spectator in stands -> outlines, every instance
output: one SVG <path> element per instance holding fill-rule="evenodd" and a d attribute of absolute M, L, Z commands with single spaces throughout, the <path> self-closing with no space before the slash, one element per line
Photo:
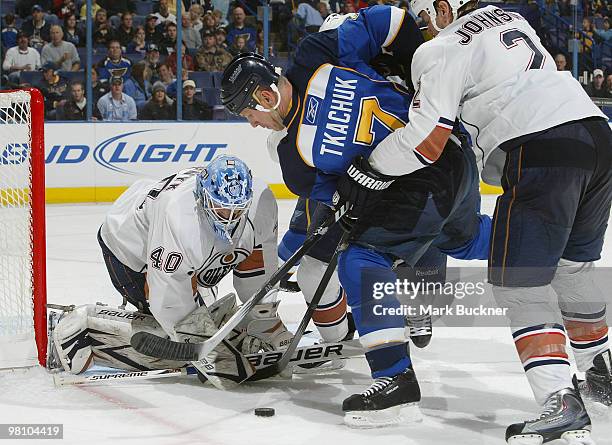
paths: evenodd
<path fill-rule="evenodd" d="M 159 0 L 159 12 L 154 14 L 157 19 L 156 26 L 164 23 L 169 22 L 176 24 L 176 16 L 170 13 L 168 6 L 168 0 Z"/>
<path fill-rule="evenodd" d="M 101 6 L 97 4 L 97 0 L 92 0 L 92 7 L 91 16 L 93 19 L 96 15 L 98 10 L 102 8 Z M 80 11 L 80 17 L 84 20 L 86 19 L 86 15 L 87 3 L 85 2 L 84 1 Z"/>
<path fill-rule="evenodd" d="M 159 45 L 163 39 L 163 35 L 160 29 L 160 27 L 156 26 L 157 18 L 154 14 L 150 14 L 146 17 L 145 28 L 145 39 L 148 44 L 152 44 Z"/>
<path fill-rule="evenodd" d="M 202 38 L 199 32 L 194 29 L 192 25 L 191 20 L 189 15 L 186 14 L 182 16 L 182 24 L 183 28 L 182 33 L 182 37 L 188 49 L 196 49 L 202 46 Z"/>
<path fill-rule="evenodd" d="M 220 28 L 215 31 L 215 35 L 216 43 L 217 48 L 223 49 L 229 52 L 228 46 L 226 42 L 226 38 L 227 34 L 224 28 Z"/>
<path fill-rule="evenodd" d="M 19 32 L 15 25 L 16 23 L 15 16 L 9 13 L 5 16 L 4 21 L 5 25 L 1 32 L 1 38 L 0 38 L 2 46 L 8 49 L 13 47 L 17 45 L 17 36 Z"/>
<path fill-rule="evenodd" d="M 183 85 L 182 119 L 185 120 L 193 120 L 195 121 L 212 120 L 212 109 L 206 104 L 196 98 L 195 99 L 196 87 L 194 80 L 186 80 Z"/>
<path fill-rule="evenodd" d="M 44 97 L 45 107 L 45 117 L 54 120 L 56 116 L 56 109 L 64 105 L 68 86 L 67 81 L 57 74 L 54 63 L 48 63 L 43 66 L 43 81 L 37 86 Z"/>
<path fill-rule="evenodd" d="M 328 5 L 325 2 L 321 1 L 317 4 L 317 9 L 319 13 L 323 20 L 324 20 L 328 17 L 330 13 Z"/>
<path fill-rule="evenodd" d="M 121 17 L 121 24 L 115 32 L 115 37 L 120 43 L 122 47 L 127 47 L 134 38 L 136 31 L 133 25 L 133 15 L 129 12 L 125 12 Z"/>
<path fill-rule="evenodd" d="M 346 14 L 355 13 L 355 6 L 353 2 L 349 0 L 345 2 L 342 8 L 342 14 Z"/>
<path fill-rule="evenodd" d="M 125 121 L 137 119 L 137 110 L 136 105 L 133 99 L 123 92 L 123 78 L 119 76 L 111 77 L 110 83 L 111 87 L 110 92 L 101 97 L 98 101 L 97 105 L 101 118 L 106 121 Z"/>
<path fill-rule="evenodd" d="M 213 2 L 212 0 L 183 0 L 183 3 L 188 2 L 192 4 L 197 4 L 202 7 L 203 13 L 208 11 L 212 11 L 214 9 Z"/>
<path fill-rule="evenodd" d="M 173 99 L 176 99 L 178 86 L 178 82 L 175 78 L 170 84 L 166 86 L 166 95 Z M 188 73 L 187 69 L 183 68 L 182 73 L 182 82 L 183 84 L 188 80 Z"/>
<path fill-rule="evenodd" d="M 144 106 L 140 114 L 139 118 L 145 120 L 172 120 L 176 119 L 176 108 L 173 100 L 167 97 L 165 87 L 162 82 L 156 82 L 153 86 L 153 96 Z"/>
<path fill-rule="evenodd" d="M 138 109 L 141 109 L 147 101 L 151 98 L 152 88 L 150 81 L 151 77 L 151 72 L 145 61 L 141 61 L 133 65 L 131 73 L 131 77 L 125 81 L 123 91 L 129 96 L 133 98 Z"/>
<path fill-rule="evenodd" d="M 195 70 L 194 64 L 193 57 L 187 53 L 187 51 L 184 41 L 181 46 L 182 54 L 182 66 L 188 70 L 191 71 Z M 167 58 L 165 62 L 170 68 L 175 76 L 177 72 L 177 48 L 174 48 L 173 52 Z"/>
<path fill-rule="evenodd" d="M 167 87 L 175 81 L 175 78 L 172 71 L 171 72 L 170 68 L 164 63 L 159 66 L 158 72 L 159 74 L 159 81 L 161 81 L 165 87 Z"/>
<path fill-rule="evenodd" d="M 295 18 L 296 17 L 300 25 L 307 33 L 311 33 L 318 32 L 319 28 L 323 22 L 321 15 L 318 10 L 311 5 L 308 0 L 300 0 L 300 3 L 295 14 Z"/>
<path fill-rule="evenodd" d="M 264 54 L 263 47 L 264 49 L 264 36 L 263 27 L 259 27 L 257 33 L 257 39 L 256 43 L 255 52 L 262 55 Z M 268 50 L 268 56 L 271 57 L 275 57 L 273 46 L 269 43 Z"/>
<path fill-rule="evenodd" d="M 165 24 L 166 30 L 165 36 L 162 41 L 160 45 L 160 49 L 162 54 L 168 55 L 173 52 L 177 42 L 178 31 L 177 30 L 177 24 L 169 22 Z"/>
<path fill-rule="evenodd" d="M 243 53 L 250 52 L 247 44 L 247 40 L 245 35 L 235 35 L 234 41 L 232 45 L 229 49 L 229 52 L 234 56 Z"/>
<path fill-rule="evenodd" d="M 91 77 L 93 97 L 93 104 L 97 104 L 98 100 L 107 93 L 109 92 L 109 85 L 107 81 L 99 81 L 98 76 L 96 69 L 92 66 L 91 73 Z"/>
<path fill-rule="evenodd" d="M 146 36 L 145 30 L 143 26 L 137 26 L 136 29 L 133 40 L 127 45 L 127 53 L 132 54 L 136 53 L 145 54 L 147 46 L 145 35 Z"/>
<path fill-rule="evenodd" d="M 243 36 L 246 43 L 247 50 L 253 50 L 255 45 L 256 37 L 256 30 L 250 27 L 246 26 L 245 22 L 246 16 L 244 9 L 240 6 L 236 6 L 233 10 L 232 14 L 233 20 L 232 24 L 228 28 L 227 41 L 235 43 L 235 42 L 237 36 Z"/>
<path fill-rule="evenodd" d="M 86 43 L 85 34 L 77 27 L 77 18 L 75 14 L 69 14 L 64 17 L 64 21 L 63 32 L 64 34 L 63 39 L 66 41 L 71 43 L 77 47 L 84 47 Z"/>
<path fill-rule="evenodd" d="M 107 10 L 109 16 L 113 16 L 115 15 L 120 16 L 127 12 L 134 14 L 136 11 L 135 5 L 133 0 L 100 0 L 100 4 Z"/>
<path fill-rule="evenodd" d="M 57 16 L 58 18 L 63 20 L 65 17 L 71 14 L 76 14 L 76 6 L 73 0 L 54 0 L 54 5 L 51 9 L 51 12 Z"/>
<path fill-rule="evenodd" d="M 203 26 L 202 17 L 204 13 L 201 5 L 193 3 L 189 9 L 189 15 L 192 25 L 193 29 L 200 33 Z"/>
<path fill-rule="evenodd" d="M 601 30 L 596 28 L 595 23 L 593 27 L 595 35 L 596 35 L 602 39 L 603 41 L 608 42 L 612 40 L 612 29 L 610 29 L 610 20 L 607 16 L 603 21 L 603 29 Z"/>
<path fill-rule="evenodd" d="M 603 70 L 599 69 L 595 69 L 593 72 L 593 81 L 584 88 L 590 97 L 604 98 L 607 97 L 607 90 L 604 84 L 604 74 Z"/>
<path fill-rule="evenodd" d="M 562 53 L 557 53 L 554 58 L 556 66 L 557 66 L 557 71 L 564 71 L 569 70 L 568 66 L 567 65 L 567 61 L 566 56 Z"/>
<path fill-rule="evenodd" d="M 226 50 L 217 46 L 216 42 L 217 42 L 215 35 L 210 31 L 206 31 L 204 34 L 204 39 L 203 46 L 198 51 L 196 55 L 196 70 L 213 72 L 217 71 L 222 72 L 232 59 L 232 55 Z"/>
<path fill-rule="evenodd" d="M 111 40 L 108 44 L 108 49 L 107 58 L 101 61 L 98 65 L 98 71 L 101 79 L 109 79 L 115 76 L 121 76 L 124 80 L 129 78 L 132 62 L 128 59 L 123 57 L 120 42 L 117 40 Z"/>
<path fill-rule="evenodd" d="M 93 37 L 94 45 L 99 46 L 107 46 L 109 42 L 113 39 L 113 31 L 108 19 L 106 10 L 101 8 L 96 12 L 93 29 Z"/>
<path fill-rule="evenodd" d="M 160 53 L 157 45 L 152 43 L 148 43 L 146 49 L 146 53 L 144 61 L 151 72 L 151 81 L 155 81 L 159 80 L 160 57 Z"/>
<path fill-rule="evenodd" d="M 18 16 L 24 19 L 31 15 L 32 9 L 34 5 L 39 5 L 43 11 L 49 10 L 51 6 L 51 0 L 16 0 L 15 5 L 15 11 Z"/>
<path fill-rule="evenodd" d="M 50 41 L 50 24 L 45 21 L 44 16 L 44 11 L 40 5 L 34 5 L 32 8 L 32 18 L 23 23 L 21 30 L 30 37 L 30 45 L 36 49 L 40 50 L 45 44 Z"/>
<path fill-rule="evenodd" d="M 222 17 L 225 18 L 229 16 L 231 0 L 212 0 L 213 11 L 214 10 L 219 10 L 221 14 Z"/>
<path fill-rule="evenodd" d="M 203 19 L 203 26 L 201 30 L 202 35 L 205 31 L 212 31 L 214 32 L 217 28 L 214 16 L 209 10 L 208 12 L 204 14 Z"/>
<path fill-rule="evenodd" d="M 228 22 L 225 17 L 220 10 L 216 9 L 214 11 L 213 9 L 214 24 L 215 28 L 224 27 L 228 26 Z"/>
<path fill-rule="evenodd" d="M 41 63 L 44 65 L 50 63 L 54 64 L 56 69 L 66 71 L 71 71 L 74 63 L 80 61 L 78 53 L 74 44 L 63 40 L 63 33 L 62 28 L 58 25 L 53 25 L 50 30 L 51 42 L 44 46 L 41 52 Z"/>
<path fill-rule="evenodd" d="M 586 51 L 590 51 L 593 43 L 592 39 L 594 35 L 594 29 L 593 24 L 591 19 L 587 17 L 584 17 L 582 23 L 582 33 L 586 34 L 588 38 L 584 38 L 584 36 L 578 36 L 583 42 Z"/>
<path fill-rule="evenodd" d="M 17 46 L 7 49 L 4 61 L 2 65 L 3 70 L 8 73 L 8 80 L 15 85 L 19 84 L 20 73 L 23 71 L 37 71 L 41 66 L 40 54 L 33 48 L 29 47 L 29 36 L 21 31 L 17 36 Z"/>
<path fill-rule="evenodd" d="M 86 106 L 85 89 L 82 81 L 73 81 L 70 86 L 71 96 L 65 103 L 62 110 L 61 116 L 63 120 L 86 120 L 87 115 L 86 110 Z"/>

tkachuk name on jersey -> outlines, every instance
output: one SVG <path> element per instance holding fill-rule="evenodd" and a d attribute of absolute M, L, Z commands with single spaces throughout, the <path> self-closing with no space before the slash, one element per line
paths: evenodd
<path fill-rule="evenodd" d="M 355 97 L 355 90 L 357 86 L 357 79 L 342 79 L 336 76 L 332 94 L 332 98 L 327 117 L 328 121 L 325 128 L 330 131 L 324 132 L 324 138 L 321 145 L 320 154 L 324 155 L 328 153 L 338 156 L 342 156 L 342 151 L 332 149 L 328 148 L 326 144 L 344 148 L 352 113 L 353 109 L 353 101 Z"/>
<path fill-rule="evenodd" d="M 515 20 L 514 16 L 498 8 L 491 11 L 483 11 L 471 14 L 470 19 L 463 24 L 459 30 L 454 32 L 462 38 L 459 43 L 462 45 L 468 45 L 472 40 L 473 36 L 479 34 L 485 30 L 506 24 Z"/>

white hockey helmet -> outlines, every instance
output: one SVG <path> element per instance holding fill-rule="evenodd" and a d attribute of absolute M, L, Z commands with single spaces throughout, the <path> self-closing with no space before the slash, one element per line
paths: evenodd
<path fill-rule="evenodd" d="M 359 13 L 340 14 L 336 13 L 330 13 L 326 18 L 320 27 L 319 32 L 325 31 L 338 28 L 341 25 L 349 18 L 355 20 Z"/>
<path fill-rule="evenodd" d="M 433 27 L 439 32 L 442 30 L 438 27 L 436 23 L 436 18 L 437 14 L 436 11 L 435 4 L 439 0 L 411 0 L 410 5 L 413 12 L 416 16 L 419 16 L 421 12 L 425 11 L 429 16 Z M 445 0 L 450 6 L 453 17 L 453 21 L 457 19 L 458 14 L 458 10 L 463 6 L 472 0 Z"/>

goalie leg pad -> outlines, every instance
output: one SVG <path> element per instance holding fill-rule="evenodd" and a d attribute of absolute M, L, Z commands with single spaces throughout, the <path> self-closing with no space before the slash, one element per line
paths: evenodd
<path fill-rule="evenodd" d="M 168 361 L 146 356 L 135 351 L 130 344 L 130 339 L 135 332 L 144 331 L 163 336 L 167 335 L 152 316 L 145 314 L 98 305 L 85 305 L 65 314 L 60 320 L 53 332 L 53 343 L 63 368 L 73 374 L 82 373 L 94 364 L 127 370 L 147 370 L 154 369 L 175 368 L 183 366 L 183 362 Z"/>

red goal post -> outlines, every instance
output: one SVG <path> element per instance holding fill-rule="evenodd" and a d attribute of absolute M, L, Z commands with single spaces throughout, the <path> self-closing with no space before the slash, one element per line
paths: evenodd
<path fill-rule="evenodd" d="M 45 198 L 44 104 L 44 98 L 38 89 L 0 91 L 0 369 L 35 365 L 36 361 L 45 367 L 47 348 Z"/>

